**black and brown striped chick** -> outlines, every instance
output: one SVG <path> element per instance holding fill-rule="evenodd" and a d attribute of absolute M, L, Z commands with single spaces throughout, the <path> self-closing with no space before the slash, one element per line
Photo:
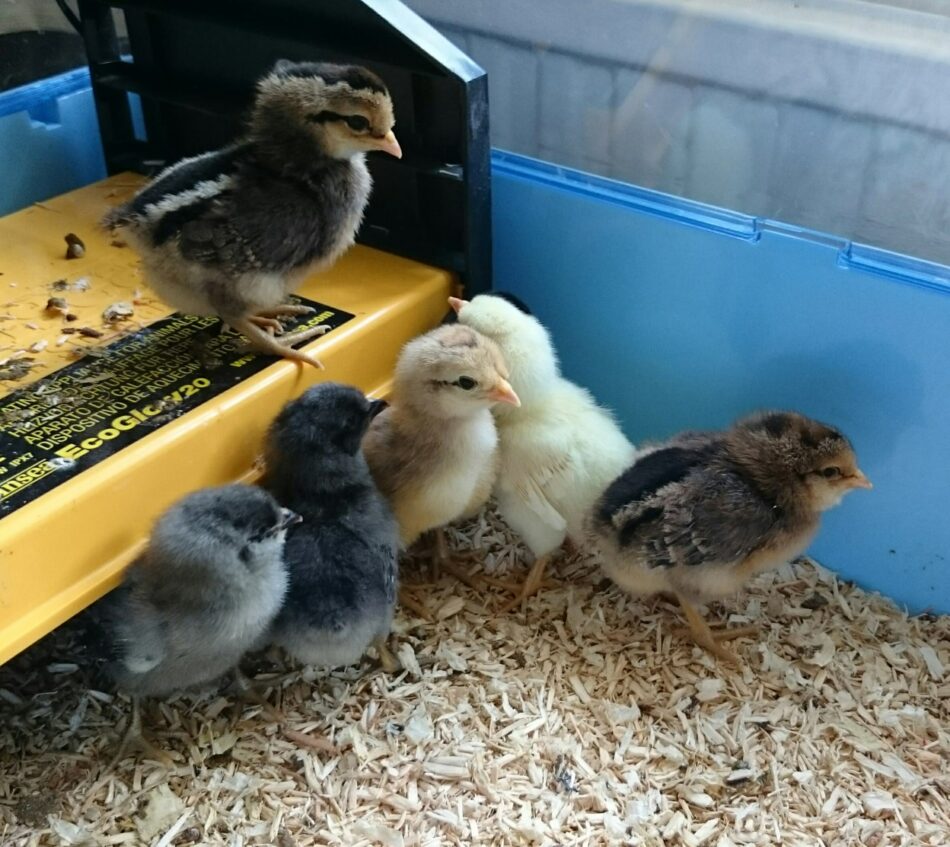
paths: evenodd
<path fill-rule="evenodd" d="M 661 445 L 644 450 L 608 488 L 589 517 L 588 528 L 605 573 L 620 587 L 634 594 L 670 593 L 677 597 L 696 642 L 716 656 L 735 663 L 735 657 L 718 642 L 751 633 L 752 627 L 713 633 L 696 608 L 697 603 L 734 593 L 756 574 L 790 561 L 804 551 L 818 530 L 822 512 L 838 504 L 843 495 L 857 488 L 871 488 L 871 483 L 858 467 L 852 446 L 838 430 L 793 412 L 765 412 L 745 418 L 725 432 L 684 433 Z"/>
<path fill-rule="evenodd" d="M 366 152 L 381 151 L 401 158 L 401 150 L 392 130 L 394 119 L 392 102 L 384 82 L 365 68 L 318 63 L 293 63 L 281 60 L 258 84 L 247 135 L 232 146 L 180 161 L 163 171 L 128 203 L 109 212 L 102 224 L 119 229 L 142 257 L 146 280 L 163 300 L 185 314 L 214 315 L 245 336 L 260 351 L 322 367 L 316 358 L 290 346 L 322 334 L 323 326 L 275 338 L 283 330 L 278 317 L 307 314 L 313 310 L 287 301 L 308 275 L 329 267 L 353 242 L 370 195 L 371 179 L 364 160 Z"/>

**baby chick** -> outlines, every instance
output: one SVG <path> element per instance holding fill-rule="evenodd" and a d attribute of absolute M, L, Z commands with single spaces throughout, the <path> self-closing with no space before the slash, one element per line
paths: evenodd
<path fill-rule="evenodd" d="M 500 446 L 499 474 L 493 490 L 501 517 L 519 534 L 535 557 L 533 567 L 515 598 L 500 610 L 508 611 L 541 588 L 547 561 L 567 538 L 577 542 L 583 537 L 585 517 L 608 484 L 631 462 L 635 451 L 608 411 L 597 405 L 590 393 L 562 377 L 549 333 L 537 320 L 509 298 L 481 294 L 469 302 L 450 297 L 450 304 L 457 313 L 460 322 L 495 340 L 512 372 L 512 383 L 521 400 L 520 408 L 496 407 L 495 414 Z"/>
<path fill-rule="evenodd" d="M 394 119 L 391 98 L 382 80 L 365 68 L 318 63 L 281 62 L 259 82 L 246 137 L 229 147 L 180 161 L 163 171 L 128 203 L 109 212 L 103 225 L 120 228 L 141 255 L 147 281 L 165 301 L 186 314 L 214 315 L 245 336 L 260 351 L 321 366 L 317 359 L 290 346 L 324 332 L 320 326 L 276 339 L 269 332 L 282 332 L 279 316 L 307 314 L 311 309 L 286 302 L 307 275 L 329 267 L 353 242 L 370 194 L 371 182 L 364 154 L 377 149 L 399 158 L 402 152 L 392 130 Z"/>
<path fill-rule="evenodd" d="M 593 510 L 589 524 L 592 540 L 600 555 L 605 573 L 620 587 L 634 594 L 673 593 L 679 601 L 695 641 L 713 654 L 734 664 L 737 660 L 718 641 L 751 633 L 749 628 L 714 634 L 693 604 L 734 593 L 753 576 L 791 560 L 805 550 L 819 528 L 821 512 L 836 505 L 852 489 L 873 487 L 858 467 L 852 447 L 838 430 L 793 412 L 765 412 L 743 419 L 726 432 L 686 433 L 644 452 L 608 487 Z"/>
<path fill-rule="evenodd" d="M 145 552 L 127 571 L 121 586 L 94 606 L 94 618 L 107 647 L 109 673 L 119 689 L 133 696 L 133 715 L 119 755 L 133 742 L 153 755 L 156 751 L 141 738 L 139 697 L 162 696 L 214 681 L 236 667 L 242 655 L 264 637 L 280 608 L 287 588 L 287 575 L 282 554 L 287 528 L 301 519 L 262 489 L 241 484 L 195 491 L 169 508 L 157 521 Z"/>
<path fill-rule="evenodd" d="M 376 482 L 392 504 L 399 526 L 401 546 L 406 549 L 427 531 L 475 514 L 489 498 L 496 473 L 497 436 L 490 408 L 497 403 L 518 406 L 520 401 L 509 383 L 507 366 L 495 343 L 469 328 L 458 325 L 443 325 L 409 342 L 402 350 L 395 368 L 391 406 L 374 420 L 364 441 L 364 452 Z M 444 559 L 444 540 L 440 538 L 440 558 Z"/>
<path fill-rule="evenodd" d="M 272 425 L 267 440 L 267 485 L 278 500 L 303 515 L 305 522 L 291 531 L 284 550 L 291 583 L 287 599 L 275 623 L 271 638 L 302 663 L 336 668 L 358 662 L 372 642 L 387 672 L 399 668 L 385 642 L 391 627 L 396 596 L 398 528 L 389 505 L 375 485 L 361 450 L 361 441 L 373 418 L 387 406 L 383 400 L 368 400 L 357 388 L 328 382 L 312 388 L 286 406 Z"/>
<path fill-rule="evenodd" d="M 527 315 L 532 315 L 531 311 L 525 302 L 515 295 L 509 292 L 498 290 L 491 291 L 492 296 L 503 299 L 515 306 L 518 310 Z M 454 323 L 458 323 L 459 319 L 456 310 L 451 305 L 442 321 L 443 324 Z M 457 298 L 454 298 L 457 303 L 463 302 Z"/>

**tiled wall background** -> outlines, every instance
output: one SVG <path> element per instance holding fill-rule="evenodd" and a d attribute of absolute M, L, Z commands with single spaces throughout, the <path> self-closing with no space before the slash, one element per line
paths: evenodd
<path fill-rule="evenodd" d="M 950 265 L 950 20 L 929 0 L 903 0 L 894 4 L 864 0 L 434 0 L 408 0 L 410 4 L 489 72 L 493 145 L 669 193 L 826 232 Z"/>

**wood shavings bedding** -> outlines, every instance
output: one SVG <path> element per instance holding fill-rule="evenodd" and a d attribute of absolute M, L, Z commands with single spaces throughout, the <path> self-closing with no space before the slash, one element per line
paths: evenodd
<path fill-rule="evenodd" d="M 235 721 L 226 698 L 214 693 L 146 705 L 146 728 L 178 761 L 170 772 L 155 763 L 128 759 L 104 774 L 128 703 L 97 689 L 74 633 L 65 627 L 0 670 L 0 844 L 9 847 L 52 845 L 273 845 L 277 847 L 455 845 L 832 845 L 948 847 L 950 837 L 950 618 L 914 617 L 806 562 L 763 577 L 720 612 L 720 618 L 761 626 L 763 637 L 736 642 L 744 667 L 727 669 L 671 631 L 682 623 L 671 604 L 630 599 L 609 585 L 581 554 L 551 568 L 560 584 L 527 603 L 526 611 L 494 619 L 485 607 L 500 604 L 503 595 L 475 591 L 447 577 L 418 592 L 435 620 L 398 617 L 400 673 L 387 677 L 372 660 L 332 674 L 303 668 L 286 676 L 284 666 L 261 656 L 257 678 L 282 678 L 270 697 L 287 718 L 280 726 L 251 708 Z M 527 556 L 493 512 L 449 533 L 454 546 L 485 551 L 485 570 L 500 579 Z M 427 570 L 410 561 L 404 571 L 405 582 L 422 581 Z"/>

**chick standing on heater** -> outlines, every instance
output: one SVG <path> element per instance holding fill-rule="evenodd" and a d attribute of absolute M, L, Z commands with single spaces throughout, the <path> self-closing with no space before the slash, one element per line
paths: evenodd
<path fill-rule="evenodd" d="M 496 345 L 470 328 L 447 324 L 413 340 L 403 348 L 396 365 L 390 407 L 374 419 L 362 446 L 378 488 L 389 498 L 399 525 L 402 548 L 406 549 L 424 533 L 476 513 L 489 498 L 497 469 L 497 435 L 490 408 L 497 403 L 516 406 L 520 401 L 508 381 L 508 369 Z M 437 560 L 447 568 L 444 535 L 437 533 Z"/>
<path fill-rule="evenodd" d="M 318 63 L 281 62 L 259 82 L 246 137 L 229 147 L 180 161 L 162 172 L 129 202 L 109 212 L 102 224 L 121 229 L 142 257 L 146 279 L 164 301 L 186 314 L 214 315 L 242 334 L 260 351 L 322 367 L 317 359 L 290 346 L 323 333 L 322 326 L 276 338 L 271 334 L 284 331 L 277 317 L 308 314 L 311 308 L 287 302 L 307 276 L 330 266 L 353 242 L 370 194 L 371 182 L 364 155 L 374 149 L 401 158 L 401 151 L 392 130 L 394 119 L 391 98 L 382 80 L 365 68 Z"/>
<path fill-rule="evenodd" d="M 754 575 L 788 562 L 806 549 L 819 528 L 821 513 L 839 503 L 843 495 L 857 488 L 871 488 L 871 483 L 857 466 L 855 454 L 847 439 L 836 429 L 792 412 L 769 412 L 746 417 L 726 432 L 686 433 L 642 453 L 607 489 L 591 514 L 589 526 L 606 575 L 622 588 L 634 594 L 671 593 L 677 597 L 696 643 L 721 659 L 736 663 L 736 658 L 718 642 L 752 633 L 752 626 L 713 633 L 696 607 L 697 603 L 735 593 Z"/>
<path fill-rule="evenodd" d="M 632 459 L 635 451 L 608 411 L 597 405 L 589 392 L 563 378 L 548 331 L 537 320 L 508 299 L 492 295 L 478 295 L 470 302 L 449 298 L 461 324 L 476 329 L 497 343 L 512 372 L 512 383 L 521 400 L 520 408 L 496 407 L 495 414 L 500 446 L 499 472 L 494 491 L 501 517 L 517 532 L 536 558 L 517 596 L 500 611 L 508 611 L 541 588 L 547 562 L 567 537 L 578 542 L 583 536 L 585 516 L 606 487 Z"/>

